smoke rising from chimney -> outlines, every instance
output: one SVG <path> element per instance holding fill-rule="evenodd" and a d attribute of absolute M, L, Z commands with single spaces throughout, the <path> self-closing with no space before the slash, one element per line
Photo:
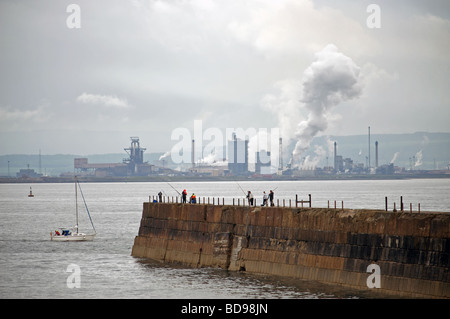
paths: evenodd
<path fill-rule="evenodd" d="M 360 68 L 354 63 L 352 59 L 339 52 L 337 47 L 333 44 L 329 44 L 321 51 L 316 54 L 316 60 L 304 71 L 302 82 L 302 93 L 301 102 L 309 112 L 307 119 L 300 122 L 297 126 L 294 136 L 297 141 L 292 155 L 295 161 L 299 160 L 304 151 L 308 149 L 312 140 L 318 133 L 326 130 L 328 126 L 330 109 L 342 102 L 353 99 L 358 98 L 362 91 L 362 87 L 360 79 Z"/>
<path fill-rule="evenodd" d="M 163 159 L 167 158 L 172 154 L 170 153 L 172 152 L 168 151 L 166 152 L 162 155 L 160 156 L 159 161 L 163 160 Z"/>
<path fill-rule="evenodd" d="M 414 166 L 416 167 L 421 166 L 423 162 L 422 163 L 423 155 L 422 150 L 421 150 L 415 154 L 415 161 Z"/>
<path fill-rule="evenodd" d="M 390 162 L 392 165 L 394 163 L 400 153 L 401 152 L 396 152 Z"/>

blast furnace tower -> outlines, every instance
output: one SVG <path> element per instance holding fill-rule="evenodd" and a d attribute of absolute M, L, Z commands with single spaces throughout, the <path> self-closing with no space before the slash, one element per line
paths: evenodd
<path fill-rule="evenodd" d="M 145 163 L 143 162 L 144 156 L 144 152 L 147 148 L 141 148 L 139 142 L 139 137 L 130 137 L 131 141 L 131 144 L 129 148 L 124 148 L 124 150 L 128 153 L 129 157 L 129 158 L 123 160 L 124 163 L 128 165 L 131 172 L 136 172 L 136 165 L 139 165 Z"/>

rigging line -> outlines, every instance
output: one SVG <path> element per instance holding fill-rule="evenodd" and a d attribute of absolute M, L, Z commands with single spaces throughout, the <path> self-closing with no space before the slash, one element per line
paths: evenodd
<path fill-rule="evenodd" d="M 78 181 L 77 181 L 79 189 L 80 189 L 80 193 L 81 193 L 84 204 L 86 209 L 92 226 L 94 230 L 94 232 L 96 232 L 91 216 L 89 212 L 89 210 L 86 203 L 83 192 L 82 191 L 81 187 Z"/>

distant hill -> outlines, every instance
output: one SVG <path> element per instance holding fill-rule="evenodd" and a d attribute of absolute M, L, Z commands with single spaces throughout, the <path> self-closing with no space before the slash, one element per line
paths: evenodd
<path fill-rule="evenodd" d="M 378 141 L 379 165 L 387 164 L 394 160 L 394 165 L 408 168 L 413 167 L 417 169 L 446 169 L 450 162 L 450 133 L 438 133 L 419 132 L 410 134 L 371 134 L 371 165 L 375 166 L 375 141 Z M 0 155 L 0 176 L 8 176 L 8 160 L 9 162 L 9 175 L 15 177 L 18 170 L 29 167 L 39 173 L 56 176 L 64 172 L 74 172 L 74 158 L 81 157 L 87 157 L 90 163 L 120 163 L 129 156 L 125 153 L 115 153 L 113 154 L 96 154 L 84 156 L 76 155 L 41 155 L 41 168 L 39 172 L 39 154 L 25 155 Z M 322 150 L 321 156 L 316 165 L 322 167 L 327 165 L 327 156 L 329 166 L 333 166 L 333 142 L 337 141 L 338 154 L 346 158 L 351 158 L 354 162 L 367 164 L 368 156 L 368 135 L 355 135 L 353 136 L 325 136 L 317 137 L 312 141 L 311 146 L 304 156 L 317 157 L 318 150 Z M 144 160 L 151 164 L 162 166 L 163 164 L 159 159 L 163 153 L 149 153 L 144 155 Z M 289 145 L 286 153 L 292 150 L 293 145 Z M 166 167 L 174 167 L 169 163 L 164 163 Z M 285 157 L 283 163 L 287 163 L 289 159 Z"/>

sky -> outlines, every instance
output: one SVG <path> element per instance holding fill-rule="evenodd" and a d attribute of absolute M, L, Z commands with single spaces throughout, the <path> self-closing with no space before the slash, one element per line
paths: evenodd
<path fill-rule="evenodd" d="M 298 153 L 315 135 L 365 135 L 370 125 L 372 134 L 427 132 L 450 132 L 450 1 L 410 0 L 387 1 L 269 0 L 176 0 L 160 1 L 138 0 L 39 0 L 0 0 L 0 154 L 80 154 L 120 153 L 130 145 L 130 136 L 137 136 L 148 152 L 168 152 L 178 141 L 171 136 L 176 128 L 194 129 L 194 121 L 202 121 L 202 129 L 217 128 L 224 131 L 230 128 L 278 129 L 282 138 L 298 144 Z"/>

